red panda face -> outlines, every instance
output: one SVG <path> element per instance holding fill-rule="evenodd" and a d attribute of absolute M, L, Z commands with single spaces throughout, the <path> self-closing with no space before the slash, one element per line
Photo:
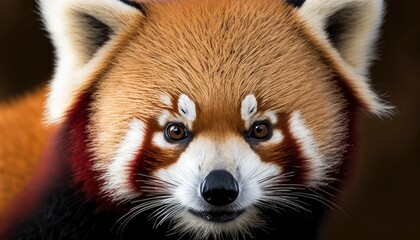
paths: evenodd
<path fill-rule="evenodd" d="M 305 36 L 302 30 L 289 23 L 293 17 L 291 8 L 276 5 L 276 14 L 258 18 L 253 15 L 254 10 L 240 11 L 233 20 L 230 14 L 210 11 L 201 16 L 186 17 L 189 8 L 167 15 L 164 7 L 152 9 L 148 21 L 142 21 L 135 29 L 140 33 L 133 33 L 93 88 L 89 105 L 83 107 L 89 109 L 87 148 L 91 150 L 93 175 L 99 189 L 93 191 L 115 203 L 131 203 L 133 207 L 128 216 L 136 215 L 151 209 L 158 209 L 152 216 L 159 225 L 166 221 L 174 222 L 173 228 L 199 236 L 229 234 L 233 235 L 250 233 L 254 227 L 263 227 L 269 222 L 260 210 L 271 207 L 278 211 L 285 209 L 305 210 L 305 205 L 296 199 L 295 189 L 316 189 L 332 182 L 332 172 L 339 170 L 349 145 L 348 99 L 334 76 L 331 67 L 317 54 L 317 50 Z M 323 199 L 314 194 L 307 197 Z M 154 20 L 159 18 L 159 26 Z"/>
<path fill-rule="evenodd" d="M 81 129 L 82 134 L 72 134 L 72 142 L 78 146 L 73 157 L 76 180 L 92 196 L 107 200 L 117 206 L 122 203 L 129 204 L 132 209 L 124 216 L 128 219 L 152 210 L 150 217 L 156 221 L 156 227 L 168 221 L 175 232 L 192 234 L 196 237 L 229 235 L 234 236 L 251 234 L 254 228 L 263 228 L 270 224 L 270 217 L 263 213 L 268 210 L 281 214 L 282 210 L 311 211 L 305 202 L 307 199 L 324 203 L 337 192 L 332 191 L 344 177 L 344 171 L 353 148 L 352 130 L 355 105 L 367 105 L 358 95 L 361 88 L 350 86 L 346 79 L 352 74 L 344 74 L 331 55 L 305 26 L 293 7 L 274 1 L 259 2 L 211 1 L 207 3 L 187 4 L 183 3 L 153 4 L 147 5 L 147 17 L 138 17 L 124 34 L 106 59 L 89 78 L 91 83 L 86 93 L 82 95 L 69 116 L 70 129 Z"/>
<path fill-rule="evenodd" d="M 93 115 L 94 123 L 103 118 L 112 126 L 117 125 L 127 119 L 116 147 L 106 155 L 96 155 L 94 167 L 100 171 L 103 184 L 100 188 L 102 194 L 116 202 L 132 202 L 133 207 L 129 216 L 142 213 L 153 209 L 161 209 L 152 216 L 158 225 L 166 221 L 172 221 L 175 229 L 205 236 L 227 234 L 235 235 L 250 232 L 255 227 L 265 227 L 268 221 L 259 210 L 269 207 L 279 211 L 289 208 L 304 212 L 306 206 L 297 199 L 299 190 L 321 188 L 333 182 L 331 172 L 339 168 L 343 152 L 349 149 L 346 145 L 348 136 L 340 135 L 347 125 L 346 121 L 327 124 L 326 131 L 331 131 L 329 146 L 324 146 L 322 141 L 317 141 L 317 134 L 303 110 L 286 111 L 274 104 L 264 103 L 253 94 L 249 94 L 226 106 L 222 105 L 229 96 L 221 90 L 221 98 L 212 102 L 216 105 L 226 108 L 225 112 L 217 112 L 223 110 L 210 105 L 204 105 L 183 93 L 177 97 L 164 93 L 159 96 L 153 109 L 157 113 L 146 119 L 139 113 L 126 116 L 115 112 L 103 117 L 99 111 Z M 102 128 L 99 133 L 92 123 L 93 149 L 108 151 L 107 134 L 115 135 L 115 128 Z M 101 95 L 94 104 L 108 106 L 109 102 L 101 100 L 110 93 L 98 91 Z M 307 197 L 323 199 L 321 195 L 311 194 Z M 131 112 L 128 108 L 120 110 Z M 127 100 L 133 99 L 127 95 Z M 103 163 L 106 158 L 109 162 Z"/>

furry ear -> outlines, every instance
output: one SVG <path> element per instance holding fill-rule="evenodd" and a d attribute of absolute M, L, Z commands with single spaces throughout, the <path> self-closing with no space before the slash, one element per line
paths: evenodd
<path fill-rule="evenodd" d="M 49 33 L 56 50 L 56 66 L 55 73 L 50 86 L 50 94 L 47 100 L 46 111 L 47 109 L 47 121 L 51 123 L 59 121 L 68 109 L 77 94 L 85 85 L 86 78 L 85 73 L 94 68 L 95 65 L 110 46 L 120 32 L 135 18 L 142 15 L 141 11 L 137 8 L 139 5 L 129 4 L 125 1 L 113 0 L 40 0 L 40 6 L 45 25 Z"/>
<path fill-rule="evenodd" d="M 369 87 L 368 80 L 366 76 L 370 65 L 374 57 L 375 44 L 382 21 L 384 9 L 384 4 L 383 0 L 306 0 L 298 10 L 300 14 L 318 37 L 327 46 L 337 65 L 337 71 L 342 76 L 347 87 L 351 89 L 359 103 L 362 107 L 375 114 L 380 115 L 386 114 L 393 108 L 381 102 L 379 98 Z"/>
<path fill-rule="evenodd" d="M 306 0 L 300 10 L 303 17 L 316 28 L 319 34 L 323 35 L 333 46 L 337 50 L 344 60 L 360 74 L 365 75 L 368 69 L 374 53 L 374 45 L 378 36 L 378 30 L 381 25 L 382 21 L 384 4 L 382 0 Z"/>

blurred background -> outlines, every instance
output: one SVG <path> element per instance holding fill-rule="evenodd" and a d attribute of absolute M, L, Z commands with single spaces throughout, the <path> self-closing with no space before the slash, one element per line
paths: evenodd
<path fill-rule="evenodd" d="M 388 8 L 379 48 L 379 57 L 372 70 L 372 80 L 375 89 L 382 93 L 387 100 L 397 107 L 398 114 L 390 119 L 379 119 L 365 115 L 361 122 L 361 131 L 359 159 L 351 184 L 344 190 L 338 204 L 344 211 L 334 210 L 325 228 L 323 239 L 359 240 L 370 239 L 393 240 L 420 239 L 420 39 L 420 1 L 412 0 L 388 1 Z M 0 0 L 0 101 L 8 101 L 47 82 L 52 72 L 52 47 L 43 30 L 34 0 Z"/>

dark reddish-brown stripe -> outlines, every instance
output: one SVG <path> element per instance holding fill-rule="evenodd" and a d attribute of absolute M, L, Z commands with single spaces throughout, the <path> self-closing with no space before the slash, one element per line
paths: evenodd
<path fill-rule="evenodd" d="M 73 173 L 73 177 L 74 183 L 80 185 L 89 198 L 94 198 L 98 197 L 98 192 L 100 192 L 100 186 L 103 180 L 100 180 L 100 172 L 93 169 L 93 159 L 88 149 L 89 137 L 88 139 L 87 127 L 89 123 L 89 117 L 91 113 L 90 106 L 92 99 L 92 91 L 87 91 L 81 95 L 73 108 L 69 111 L 67 120 L 69 141 L 70 142 L 71 156 L 70 160 Z"/>
<path fill-rule="evenodd" d="M 266 148 L 261 146 L 253 147 L 255 151 L 259 154 L 263 162 L 274 163 L 281 167 L 283 169 L 283 173 L 289 176 L 284 181 L 288 183 L 301 184 L 305 183 L 309 173 L 308 163 L 301 150 L 297 141 L 293 136 L 290 131 L 290 114 L 284 114 L 279 116 L 278 123 L 273 127 L 280 130 L 284 138 L 283 138 L 282 142 L 274 146 L 271 146 Z"/>
<path fill-rule="evenodd" d="M 356 146 L 358 133 L 357 132 L 357 121 L 359 113 L 359 108 L 366 109 L 367 107 L 366 103 L 356 97 L 356 95 L 353 90 L 349 88 L 343 80 L 341 80 L 339 76 L 335 76 L 333 80 L 338 83 L 338 86 L 344 98 L 347 102 L 347 105 L 343 108 L 339 114 L 348 121 L 345 126 L 345 134 L 341 140 L 340 146 L 343 146 L 343 159 L 341 159 L 340 164 L 335 171 L 331 172 L 331 178 L 338 180 L 331 183 L 330 186 L 337 190 L 339 190 L 349 177 L 349 173 L 351 172 L 355 165 L 356 161 Z"/>
<path fill-rule="evenodd" d="M 174 150 L 170 149 L 162 149 L 152 144 L 154 133 L 163 131 L 157 122 L 153 119 L 149 119 L 147 122 L 142 147 L 137 154 L 136 159 L 133 163 L 132 167 L 131 176 L 131 182 L 134 186 L 137 191 L 141 192 L 142 185 L 148 184 L 149 180 L 146 176 L 151 176 L 155 172 L 160 169 L 164 169 L 177 162 L 180 156 L 185 149 L 189 145 L 184 145 Z"/>

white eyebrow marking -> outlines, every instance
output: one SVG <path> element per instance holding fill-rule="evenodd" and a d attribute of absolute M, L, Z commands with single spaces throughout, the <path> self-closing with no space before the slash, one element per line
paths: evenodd
<path fill-rule="evenodd" d="M 119 146 L 111 162 L 107 167 L 104 179 L 105 180 L 103 188 L 106 194 L 110 195 L 114 201 L 128 201 L 138 196 L 138 194 L 133 188 L 130 183 L 130 167 L 139 151 L 142 147 L 142 142 L 144 137 L 145 125 L 141 120 L 134 118 L 129 124 L 129 128 L 122 140 L 120 141 Z"/>
<path fill-rule="evenodd" d="M 195 120 L 196 116 L 196 111 L 195 104 L 187 95 L 183 94 L 181 94 L 178 101 L 178 109 L 179 113 L 189 121 L 191 122 Z"/>
<path fill-rule="evenodd" d="M 169 107 L 172 105 L 171 98 L 169 95 L 164 94 L 160 96 L 160 99 L 163 104 Z"/>
<path fill-rule="evenodd" d="M 158 119 L 158 122 L 161 127 L 165 126 L 170 115 L 169 111 L 166 110 L 162 111 L 162 112 Z"/>
<path fill-rule="evenodd" d="M 297 140 L 300 147 L 305 157 L 309 160 L 311 165 L 310 168 L 311 173 L 310 176 L 310 184 L 315 185 L 323 180 L 328 166 L 325 161 L 323 156 L 319 153 L 318 148 L 309 129 L 305 125 L 301 118 L 300 112 L 293 112 L 291 116 L 290 123 L 290 130 L 292 134 Z"/>
<path fill-rule="evenodd" d="M 248 121 L 257 111 L 257 102 L 256 97 L 252 94 L 248 95 L 243 99 L 241 106 L 241 116 L 244 121 Z"/>
<path fill-rule="evenodd" d="M 276 113 L 273 111 L 268 111 L 263 114 L 263 115 L 267 117 L 273 125 L 277 124 L 278 121 Z"/>

